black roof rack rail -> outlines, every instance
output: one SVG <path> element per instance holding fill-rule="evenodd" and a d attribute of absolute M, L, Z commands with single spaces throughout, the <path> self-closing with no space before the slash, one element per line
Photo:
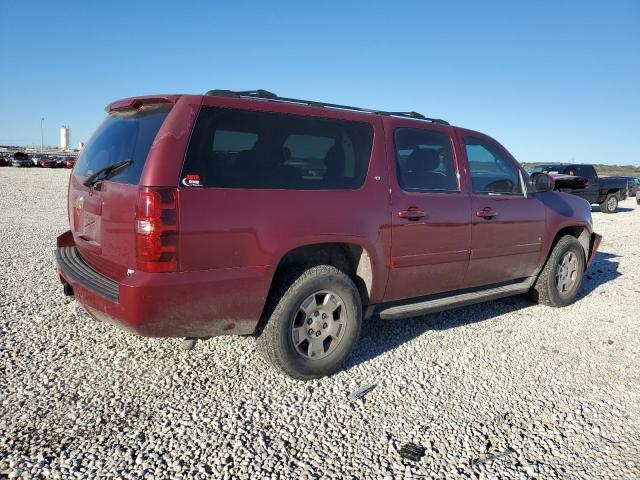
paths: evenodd
<path fill-rule="evenodd" d="M 215 89 L 207 91 L 206 96 L 220 96 L 240 98 L 241 97 L 258 98 L 276 101 L 305 104 L 311 106 L 324 107 L 362 112 L 388 116 L 394 116 L 411 118 L 429 121 L 435 123 L 446 125 L 451 125 L 446 121 L 441 119 L 431 118 L 425 116 L 415 111 L 405 112 L 393 112 L 369 109 L 338 104 L 291 98 L 285 97 L 281 97 L 271 92 L 262 89 L 243 91 L 235 91 L 229 90 Z"/>
<path fill-rule="evenodd" d="M 207 96 L 217 96 L 240 97 L 252 97 L 272 99 L 276 99 L 279 97 L 273 93 L 266 90 L 261 89 L 245 91 L 236 91 L 220 89 L 214 89 L 216 90 L 211 90 L 206 93 Z"/>

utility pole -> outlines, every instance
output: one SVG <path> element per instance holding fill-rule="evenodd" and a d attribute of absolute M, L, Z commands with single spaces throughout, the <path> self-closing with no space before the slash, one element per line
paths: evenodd
<path fill-rule="evenodd" d="M 43 125 L 44 117 L 42 117 L 41 120 L 41 153 L 43 153 Z"/>

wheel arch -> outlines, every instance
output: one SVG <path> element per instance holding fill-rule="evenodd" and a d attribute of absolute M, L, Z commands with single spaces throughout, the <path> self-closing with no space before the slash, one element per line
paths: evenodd
<path fill-rule="evenodd" d="M 335 241 L 331 242 L 322 242 L 308 243 L 290 248 L 286 251 L 282 252 L 275 268 L 272 283 L 277 282 L 285 272 L 294 267 L 304 268 L 304 269 L 323 264 L 334 266 L 352 278 L 358 289 L 365 305 L 374 292 L 374 288 L 378 288 L 378 284 L 381 280 L 374 272 L 376 260 L 372 249 L 360 243 L 349 241 Z"/>
<path fill-rule="evenodd" d="M 585 264 L 588 261 L 589 255 L 591 236 L 591 232 L 587 227 L 580 225 L 572 225 L 570 226 L 565 226 L 557 231 L 547 253 L 546 258 L 548 258 L 558 242 L 562 237 L 567 235 L 575 237 L 579 242 L 583 249 Z"/>
<path fill-rule="evenodd" d="M 301 271 L 323 264 L 334 266 L 351 278 L 354 282 L 362 300 L 364 310 L 370 301 L 377 301 L 383 297 L 386 284 L 386 275 L 379 270 L 385 268 L 384 264 L 380 262 L 380 254 L 376 255 L 373 245 L 367 245 L 357 241 L 340 239 L 341 241 L 324 242 L 320 241 L 303 242 L 284 250 L 277 256 L 278 260 L 274 267 L 270 284 L 266 296 L 263 311 L 253 333 L 256 337 L 260 335 L 275 305 L 275 299 L 281 289 L 289 281 L 293 281 L 290 277 L 291 272 Z"/>

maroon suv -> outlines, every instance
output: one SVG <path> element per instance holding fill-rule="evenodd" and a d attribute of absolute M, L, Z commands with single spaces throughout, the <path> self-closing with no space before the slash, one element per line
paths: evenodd
<path fill-rule="evenodd" d="M 238 92 L 215 90 L 203 95 L 161 95 L 124 99 L 107 106 L 107 117 L 84 148 L 71 175 L 68 196 L 69 230 L 57 238 L 57 261 L 65 292 L 76 297 L 92 316 L 146 336 L 199 338 L 225 334 L 253 334 L 273 366 L 295 378 L 319 377 L 337 371 L 356 344 L 363 319 L 374 314 L 387 319 L 404 318 L 527 292 L 543 305 L 564 306 L 573 301 L 602 237 L 593 232 L 589 203 L 576 196 L 552 191 L 553 179 L 541 172 L 530 176 L 501 145 L 488 136 L 412 112 L 386 112 L 280 97 L 266 91 Z"/>

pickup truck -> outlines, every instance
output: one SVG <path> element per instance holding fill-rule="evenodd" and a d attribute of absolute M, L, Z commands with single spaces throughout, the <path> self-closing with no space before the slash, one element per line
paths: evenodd
<path fill-rule="evenodd" d="M 610 177 L 599 177 L 593 165 L 585 164 L 544 164 L 542 165 L 537 165 L 530 170 L 530 173 L 540 172 L 553 175 L 558 174 L 583 177 L 588 180 L 588 184 L 583 188 L 570 188 L 562 187 L 556 188 L 560 191 L 573 194 L 585 199 L 591 204 L 599 204 L 603 213 L 614 213 L 617 209 L 619 201 L 625 199 L 627 195 L 627 181 L 620 178 Z"/>
<path fill-rule="evenodd" d="M 625 181 L 627 185 L 627 197 L 635 197 L 638 190 L 640 190 L 640 179 L 636 177 L 628 176 L 613 176 L 605 178 L 610 179 L 617 179 Z"/>

